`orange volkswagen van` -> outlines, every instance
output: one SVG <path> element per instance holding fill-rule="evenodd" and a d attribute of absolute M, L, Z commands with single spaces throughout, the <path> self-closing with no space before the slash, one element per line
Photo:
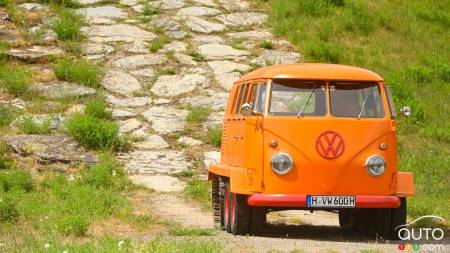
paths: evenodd
<path fill-rule="evenodd" d="M 372 71 L 351 66 L 327 64 L 290 64 L 262 68 L 245 75 L 233 85 L 226 110 L 223 129 L 220 163 L 209 165 L 208 176 L 212 183 L 213 216 L 215 223 L 233 234 L 262 234 L 267 212 L 290 209 L 338 211 L 340 224 L 343 229 L 392 239 L 398 237 L 395 227 L 406 223 L 406 197 L 415 196 L 412 173 L 399 172 L 397 166 L 397 153 L 396 130 L 398 123 L 390 91 L 381 77 Z M 410 115 L 410 109 L 406 107 L 401 110 L 403 116 Z"/>

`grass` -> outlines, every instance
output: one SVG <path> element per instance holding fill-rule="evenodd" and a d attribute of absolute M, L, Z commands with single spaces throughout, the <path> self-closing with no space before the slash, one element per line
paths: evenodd
<path fill-rule="evenodd" d="M 213 228 L 187 228 L 179 226 L 173 226 L 169 228 L 169 234 L 175 236 L 211 236 L 217 233 L 217 229 Z"/>
<path fill-rule="evenodd" d="M 219 125 L 208 130 L 207 137 L 208 143 L 214 146 L 219 147 L 221 146 L 222 134 L 222 129 Z"/>
<path fill-rule="evenodd" d="M 99 66 L 86 60 L 72 60 L 65 58 L 63 58 L 56 61 L 53 66 L 53 70 L 55 75 L 58 79 L 77 83 L 78 84 L 94 88 L 99 88 L 101 85 L 101 75 L 102 77 L 101 69 Z"/>
<path fill-rule="evenodd" d="M 232 48 L 240 50 L 246 49 L 245 48 L 244 44 L 243 46 L 244 39 L 238 38 L 240 39 L 233 39 L 230 44 Z"/>
<path fill-rule="evenodd" d="M 260 48 L 271 49 L 273 48 L 273 44 L 271 40 L 266 40 L 262 41 L 259 45 Z"/>
<path fill-rule="evenodd" d="M 143 15 L 147 16 L 154 15 L 159 13 L 159 9 L 152 6 L 152 4 L 151 6 L 147 0 L 144 4 L 143 13 Z"/>
<path fill-rule="evenodd" d="M 31 116 L 26 116 L 19 119 L 16 124 L 17 127 L 22 133 L 27 134 L 41 134 L 41 135 L 45 134 L 49 134 L 51 131 L 51 123 L 52 123 L 50 118 L 46 119 L 42 122 L 38 122 L 34 120 Z"/>
<path fill-rule="evenodd" d="M 8 126 L 16 117 L 17 115 L 16 109 L 15 111 L 11 106 L 5 105 L 0 105 L 0 127 Z"/>
<path fill-rule="evenodd" d="M 211 111 L 211 109 L 207 107 L 198 106 L 194 106 L 188 105 L 187 110 L 188 108 L 189 113 L 187 117 L 187 121 L 191 123 L 200 123 L 206 120 L 209 115 Z"/>
<path fill-rule="evenodd" d="M 185 196 L 199 203 L 203 209 L 208 210 L 212 209 L 211 208 L 211 194 L 210 189 L 211 187 L 209 181 L 201 179 L 192 179 L 187 182 L 187 185 L 184 191 Z"/>
<path fill-rule="evenodd" d="M 78 245 L 68 246 L 63 238 L 85 236 L 89 228 L 94 222 L 111 217 L 124 217 L 130 214 L 131 208 L 129 203 L 123 193 L 127 192 L 131 186 L 124 172 L 109 155 L 104 155 L 97 164 L 89 168 L 81 168 L 80 176 L 70 180 L 66 175 L 46 173 L 37 178 L 33 178 L 28 171 L 18 168 L 0 170 L 0 216 L 0 241 L 5 243 L 2 249 L 7 251 L 15 249 L 20 252 L 29 252 L 27 249 L 42 248 L 45 244 L 49 244 L 47 252 L 62 252 L 54 249 L 60 247 L 68 247 L 72 248 Z"/>
<path fill-rule="evenodd" d="M 64 41 L 62 44 L 62 46 L 63 50 L 76 56 L 80 56 L 82 53 L 81 43 L 78 41 Z"/>
<path fill-rule="evenodd" d="M 85 104 L 84 113 L 95 118 L 107 120 L 112 120 L 112 111 L 108 110 L 107 108 L 107 104 L 104 98 L 99 97 L 94 99 L 90 100 Z"/>
<path fill-rule="evenodd" d="M 19 65 L 5 65 L 0 63 L 0 87 L 6 90 L 10 93 L 17 96 L 23 96 L 27 94 L 28 90 L 31 80 L 31 72 L 26 68 Z"/>
<path fill-rule="evenodd" d="M 393 92 L 397 109 L 407 105 L 412 107 L 413 115 L 405 122 L 400 123 L 398 127 L 399 153 L 399 171 L 412 171 L 415 175 L 416 197 L 408 200 L 408 214 L 413 218 L 423 215 L 435 214 L 450 221 L 450 214 L 446 203 L 450 196 L 450 190 L 447 185 L 450 172 L 448 164 L 450 155 L 450 111 L 449 100 L 450 94 L 449 35 L 447 31 L 450 26 L 450 12 L 448 3 L 428 0 L 420 1 L 406 1 L 328 0 L 306 0 L 300 1 L 278 0 L 263 1 L 254 0 L 260 7 L 267 8 L 269 15 L 268 23 L 275 35 L 287 38 L 302 53 L 305 62 L 315 62 L 338 63 L 359 66 L 373 70 L 383 76 Z"/>
<path fill-rule="evenodd" d="M 165 67 L 160 70 L 158 74 L 161 75 L 175 75 L 176 73 L 176 68 L 172 66 L 168 67 Z"/>
<path fill-rule="evenodd" d="M 159 50 L 163 48 L 164 47 L 164 43 L 160 38 L 156 38 L 150 43 L 149 48 L 150 52 L 155 53 Z"/>
<path fill-rule="evenodd" d="M 90 115 L 78 113 L 72 116 L 65 122 L 68 132 L 83 146 L 90 149 L 103 150 L 117 150 L 121 147 L 123 143 L 123 139 L 119 135 L 119 129 L 118 125 L 114 122 L 107 120 L 97 118 Z"/>
<path fill-rule="evenodd" d="M 70 40 L 74 41 L 78 41 L 83 39 L 83 35 L 81 31 L 81 28 L 84 23 L 84 19 L 82 15 L 75 13 L 72 9 L 62 8 L 58 14 L 58 18 L 52 23 L 52 28 L 57 35 L 58 39 L 63 41 Z"/>
<path fill-rule="evenodd" d="M 152 241 L 151 240 L 142 252 L 163 253 L 209 253 L 222 252 L 221 247 L 217 241 L 211 240 L 205 241 L 207 240 L 194 240 L 190 239 L 176 240 L 175 239 L 169 240 L 165 239 L 162 237 L 158 237 Z"/>

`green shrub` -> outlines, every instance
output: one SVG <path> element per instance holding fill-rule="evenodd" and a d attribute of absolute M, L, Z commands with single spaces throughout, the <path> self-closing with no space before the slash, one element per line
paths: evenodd
<path fill-rule="evenodd" d="M 320 62 L 324 62 L 339 63 L 342 57 L 342 49 L 337 46 L 327 42 L 319 41 L 320 40 L 312 42 L 306 44 L 305 51 L 305 53 L 311 57 L 312 58 Z"/>
<path fill-rule="evenodd" d="M 110 121 L 99 119 L 89 115 L 80 114 L 76 114 L 66 121 L 66 126 L 69 132 L 79 143 L 85 147 L 92 149 L 113 150 L 117 149 L 121 146 L 122 140 L 118 134 L 118 125 L 115 123 Z"/>
<path fill-rule="evenodd" d="M 35 122 L 31 116 L 27 116 L 22 118 L 18 120 L 16 124 L 17 128 L 21 130 L 24 134 L 47 134 L 51 132 L 51 119 L 47 119 L 45 120 L 41 123 Z"/>
<path fill-rule="evenodd" d="M 11 0 L 0 0 L 0 7 L 5 7 L 9 6 L 15 2 Z"/>
<path fill-rule="evenodd" d="M 273 44 L 271 40 L 265 40 L 261 42 L 259 46 L 259 47 L 268 49 L 272 49 L 273 48 Z"/>
<path fill-rule="evenodd" d="M 148 3 L 148 2 L 147 0 L 144 4 L 143 13 L 143 15 L 147 16 L 154 15 L 159 13 L 159 9 L 152 6 Z"/>
<path fill-rule="evenodd" d="M 208 134 L 208 138 L 209 144 L 219 147 L 221 146 L 222 136 L 222 128 L 218 126 L 216 127 L 212 127 L 214 128 L 209 129 Z"/>
<path fill-rule="evenodd" d="M 188 105 L 189 115 L 188 113 L 187 120 L 189 122 L 198 123 L 202 122 L 207 119 L 211 111 L 209 108 L 200 106 L 194 106 Z"/>
<path fill-rule="evenodd" d="M 150 52 L 155 53 L 159 50 L 163 48 L 164 46 L 164 42 L 159 38 L 155 38 L 151 43 L 149 46 L 149 48 Z"/>
<path fill-rule="evenodd" d="M 19 96 L 24 95 L 27 93 L 31 79 L 31 74 L 26 68 L 18 66 L 0 66 L 0 87 L 2 87 L 12 94 Z"/>
<path fill-rule="evenodd" d="M 76 13 L 70 9 L 63 8 L 60 12 L 57 18 L 52 25 L 52 29 L 54 30 L 57 35 L 58 39 L 63 40 L 81 40 L 83 37 L 81 30 L 81 28 L 84 22 L 83 16 Z"/>
<path fill-rule="evenodd" d="M 17 190 L 21 190 L 29 192 L 33 189 L 33 180 L 30 173 L 29 172 L 22 169 L 9 169 L 7 170 L 0 170 L 0 188 L 1 188 L 5 191 Z"/>
<path fill-rule="evenodd" d="M 85 106 L 84 110 L 85 114 L 99 119 L 111 120 L 112 118 L 112 113 L 111 111 L 107 109 L 107 104 L 103 98 L 96 98 L 98 99 L 91 100 L 86 103 Z"/>
<path fill-rule="evenodd" d="M 5 222 L 12 223 L 16 222 L 19 216 L 19 212 L 15 203 L 12 199 L 6 196 L 0 196 L 0 222 Z"/>
<path fill-rule="evenodd" d="M 55 75 L 58 79 L 63 80 L 74 82 L 86 86 L 96 88 L 100 87 L 101 83 L 101 70 L 99 66 L 90 62 L 87 60 L 80 60 L 72 61 L 69 59 L 64 58 L 58 60 L 53 66 L 53 70 Z"/>
<path fill-rule="evenodd" d="M 16 113 L 10 106 L 4 105 L 0 105 L 0 127 L 6 126 L 10 124 L 14 119 L 16 117 Z"/>
<path fill-rule="evenodd" d="M 97 189 L 103 188 L 106 189 L 112 189 L 116 190 L 121 191 L 126 189 L 129 183 L 127 179 L 126 175 L 122 168 L 118 166 L 112 157 L 108 155 L 104 155 L 99 162 L 85 171 L 80 179 L 83 184 L 87 184 Z"/>
<path fill-rule="evenodd" d="M 13 165 L 13 160 L 5 157 L 0 156 L 0 170 L 4 170 L 11 169 Z"/>

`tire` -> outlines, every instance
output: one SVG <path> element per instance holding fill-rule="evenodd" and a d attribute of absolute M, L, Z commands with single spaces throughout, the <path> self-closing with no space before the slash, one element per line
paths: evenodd
<path fill-rule="evenodd" d="M 213 217 L 214 225 L 219 228 L 222 228 L 224 224 L 224 220 L 222 208 L 223 203 L 223 197 L 220 196 L 220 177 L 216 175 L 214 175 L 212 179 L 212 192 L 211 190 L 212 198 L 212 213 Z"/>
<path fill-rule="evenodd" d="M 391 232 L 390 227 L 391 229 L 391 209 L 360 209 L 355 218 L 356 218 L 355 227 L 357 231 L 364 235 L 369 236 L 374 236 L 379 237 L 383 239 L 389 239 Z"/>
<path fill-rule="evenodd" d="M 339 212 L 338 217 L 339 215 L 339 223 L 341 228 L 344 233 L 350 233 L 355 232 L 356 228 L 356 218 L 354 212 L 351 210 L 340 209 Z"/>
<path fill-rule="evenodd" d="M 264 229 L 266 222 L 266 216 L 267 212 L 266 208 L 260 207 L 253 207 L 251 208 L 250 227 L 250 233 L 253 235 L 261 235 L 264 233 Z"/>
<path fill-rule="evenodd" d="M 224 230 L 228 231 L 226 232 L 231 232 L 231 218 L 230 220 L 231 212 L 231 197 L 232 193 L 230 191 L 229 181 L 225 181 L 224 184 L 224 195 L 223 206 L 222 211 L 223 209 L 224 225 Z"/>
<path fill-rule="evenodd" d="M 407 206 L 406 199 L 407 198 L 404 197 L 400 198 L 401 202 L 401 203 L 400 207 L 393 209 L 391 209 L 391 228 L 390 239 L 395 240 L 399 240 L 399 229 L 395 229 L 399 226 L 404 225 L 406 224 L 407 210 Z"/>
<path fill-rule="evenodd" d="M 247 195 L 243 195 L 231 193 L 230 197 L 230 209 L 231 213 L 230 218 L 231 228 L 231 233 L 235 235 L 244 235 L 249 233 L 250 213 L 250 208 L 247 203 Z"/>

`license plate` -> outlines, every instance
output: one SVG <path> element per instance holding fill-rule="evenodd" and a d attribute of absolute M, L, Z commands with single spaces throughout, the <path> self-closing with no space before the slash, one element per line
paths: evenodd
<path fill-rule="evenodd" d="M 356 203 L 356 200 L 354 196 L 335 196 L 313 195 L 307 195 L 307 207 L 313 207 L 334 208 L 354 208 Z"/>

